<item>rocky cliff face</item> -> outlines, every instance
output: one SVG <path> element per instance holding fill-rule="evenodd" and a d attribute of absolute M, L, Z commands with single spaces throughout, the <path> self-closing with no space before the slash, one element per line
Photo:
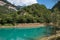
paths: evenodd
<path fill-rule="evenodd" d="M 0 0 L 0 6 L 4 6 L 6 3 Z"/>
<path fill-rule="evenodd" d="M 17 11 L 16 7 L 8 2 L 4 0 L 0 0 L 0 6 L 4 6 L 8 8 L 8 9 L 12 9 Z"/>

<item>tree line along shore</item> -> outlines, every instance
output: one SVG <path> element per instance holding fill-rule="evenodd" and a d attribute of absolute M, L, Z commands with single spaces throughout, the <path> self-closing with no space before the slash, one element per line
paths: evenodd
<path fill-rule="evenodd" d="M 17 10 L 19 11 L 16 11 L 12 9 L 7 8 L 6 5 L 2 6 L 0 6 L 0 25 L 10 25 L 8 26 L 13 25 L 15 25 L 21 23 L 19 24 L 26 23 L 52 23 L 57 25 L 60 26 L 60 13 L 59 15 L 60 11 L 59 13 L 59 7 L 55 7 L 51 9 L 47 9 L 44 5 L 37 4 L 33 4 L 33 5 L 21 7 Z"/>

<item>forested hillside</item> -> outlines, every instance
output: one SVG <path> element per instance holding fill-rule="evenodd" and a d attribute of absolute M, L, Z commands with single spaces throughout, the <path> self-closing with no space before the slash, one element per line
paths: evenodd
<path fill-rule="evenodd" d="M 21 15 L 21 19 L 23 15 L 24 20 L 22 18 L 22 22 L 25 21 L 26 22 L 25 20 L 27 20 L 28 24 L 30 22 L 40 22 L 38 23 L 42 22 L 40 23 L 46 22 L 50 22 L 50 16 L 51 12 L 43 5 L 37 4 L 32 4 L 34 5 L 24 7 L 18 11 L 18 14 Z"/>
<path fill-rule="evenodd" d="M 4 25 L 4 24 L 12 24 L 14 25 L 19 23 L 54 23 L 57 24 L 58 23 L 58 25 L 60 25 L 60 9 L 59 9 L 60 7 L 59 5 L 60 5 L 60 2 L 57 3 L 53 8 L 49 10 L 49 9 L 47 9 L 44 5 L 40 5 L 40 4 L 34 4 L 29 6 L 23 6 L 23 7 L 19 7 L 18 5 L 17 7 L 19 10 L 16 9 L 16 10 L 12 9 L 13 8 L 16 7 L 14 5 L 11 6 L 11 4 L 7 4 L 3 6 L 0 6 L 0 23 L 1 25 Z M 9 7 L 11 7 L 10 9 Z M 16 10 L 18 10 L 16 11 Z M 5 2 L 5 1 L 4 1 Z M 7 2 L 6 3 L 7 3 Z M 9 6 L 9 7 L 8 6 Z"/>
<path fill-rule="evenodd" d="M 21 8 L 17 11 L 10 9 L 8 9 L 8 8 L 4 6 L 0 6 L 0 15 L 1 13 L 0 18 L 0 24 L 4 24 L 9 23 L 13 24 L 18 23 L 38 23 L 36 22 L 41 23 L 47 22 L 47 23 L 51 22 L 51 16 L 50 18 L 51 14 L 51 13 L 44 5 L 36 4 L 32 4 L 34 5 L 26 6 Z"/>
<path fill-rule="evenodd" d="M 52 20 L 55 25 L 60 27 L 60 1 L 56 3 L 57 4 L 53 6 L 55 7 L 52 8 Z"/>

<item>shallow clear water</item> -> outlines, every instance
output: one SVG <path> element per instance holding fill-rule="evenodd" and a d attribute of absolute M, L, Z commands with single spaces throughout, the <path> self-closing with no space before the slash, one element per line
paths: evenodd
<path fill-rule="evenodd" d="M 51 28 L 49 27 L 40 27 L 38 28 L 1 28 L 0 31 L 0 40 L 34 40 L 36 38 L 45 36 L 50 35 L 51 32 Z M 47 30 L 48 30 L 48 31 L 47 32 Z"/>

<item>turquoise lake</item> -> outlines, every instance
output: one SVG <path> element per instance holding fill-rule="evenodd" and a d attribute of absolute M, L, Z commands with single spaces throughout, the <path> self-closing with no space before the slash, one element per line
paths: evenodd
<path fill-rule="evenodd" d="M 37 28 L 0 28 L 0 40 L 34 40 L 36 38 L 40 37 L 47 36 L 51 34 L 51 27 L 39 27 Z"/>

